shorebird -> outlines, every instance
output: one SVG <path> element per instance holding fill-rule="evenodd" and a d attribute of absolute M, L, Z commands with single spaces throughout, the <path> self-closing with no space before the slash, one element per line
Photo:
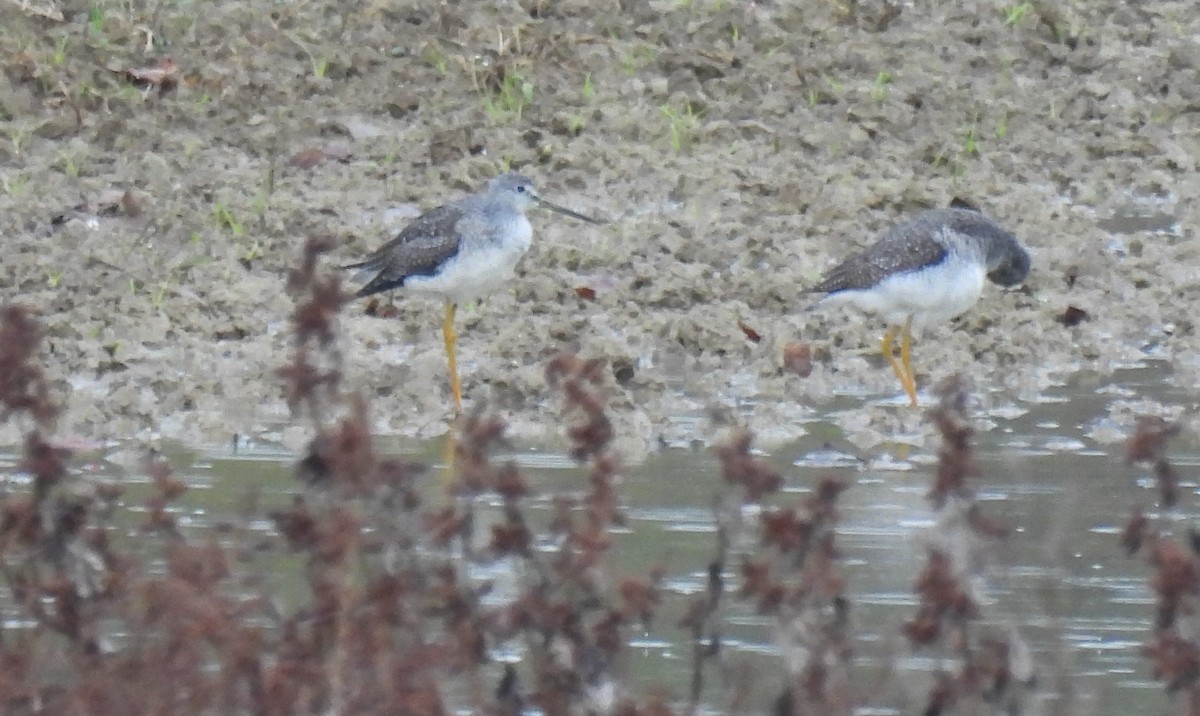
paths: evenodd
<path fill-rule="evenodd" d="M 445 303 L 443 334 L 455 412 L 461 411 L 461 386 L 457 368 L 454 320 L 458 305 L 479 299 L 512 278 L 517 264 L 531 246 L 532 228 L 525 211 L 535 206 L 540 206 L 589 223 L 598 224 L 596 220 L 549 202 L 538 196 L 531 180 L 517 173 L 505 173 L 492 179 L 483 191 L 431 210 L 414 219 L 395 237 L 362 261 L 342 267 L 371 277 L 354 295 L 362 297 L 398 288 L 441 298 Z"/>
<path fill-rule="evenodd" d="M 1030 256 L 1014 236 L 965 202 L 955 199 L 950 208 L 930 210 L 892 228 L 872 246 L 840 263 L 804 293 L 823 293 L 827 294 L 804 310 L 847 303 L 885 318 L 889 326 L 881 342 L 881 351 L 901 383 L 913 406 L 917 405 L 916 379 L 911 360 L 912 328 L 942 323 L 969 310 L 980 298 L 985 279 L 1007 288 L 1022 283 L 1030 270 Z M 896 336 L 901 335 L 900 361 L 893 355 Z"/>

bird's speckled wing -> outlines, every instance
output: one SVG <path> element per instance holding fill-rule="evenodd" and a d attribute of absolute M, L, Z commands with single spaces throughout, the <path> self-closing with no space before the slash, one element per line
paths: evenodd
<path fill-rule="evenodd" d="M 945 259 L 948 248 L 934 239 L 944 225 L 919 219 L 896 226 L 874 245 L 851 257 L 826 273 L 818 284 L 805 291 L 809 293 L 832 293 L 845 290 L 866 289 L 876 285 L 889 275 L 911 271 L 939 263 Z"/>
<path fill-rule="evenodd" d="M 393 239 L 378 249 L 362 262 L 342 267 L 348 269 L 357 269 L 376 272 L 369 282 L 357 291 L 356 295 L 361 297 L 401 287 L 410 276 L 431 276 L 448 260 L 457 254 L 461 245 L 459 223 L 465 214 L 460 207 L 452 203 L 432 210 L 418 217 L 409 224 Z"/>

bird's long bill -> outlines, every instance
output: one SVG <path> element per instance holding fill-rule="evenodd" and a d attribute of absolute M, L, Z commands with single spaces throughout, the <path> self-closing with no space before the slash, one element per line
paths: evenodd
<path fill-rule="evenodd" d="M 599 220 L 583 215 L 561 206 L 548 201 L 540 197 L 536 197 L 536 200 L 540 206 L 585 222 L 593 224 L 599 224 L 604 223 Z"/>

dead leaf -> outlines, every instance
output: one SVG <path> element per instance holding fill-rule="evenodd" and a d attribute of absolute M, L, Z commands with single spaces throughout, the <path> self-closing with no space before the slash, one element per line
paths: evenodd
<path fill-rule="evenodd" d="M 790 342 L 784 347 L 783 358 L 783 365 L 786 370 L 802 377 L 807 377 L 811 374 L 813 366 L 811 346 L 807 343 L 795 342 Z"/>
<path fill-rule="evenodd" d="M 1089 319 L 1090 317 L 1087 311 L 1070 304 L 1064 311 L 1064 312 L 1055 318 L 1056 321 L 1067 327 L 1073 327 L 1084 321 Z"/>
<path fill-rule="evenodd" d="M 134 84 L 144 89 L 158 88 L 161 94 L 173 90 L 177 83 L 178 65 L 171 57 L 162 57 L 154 65 L 149 67 L 129 69 L 124 71 L 125 76 Z"/>
<path fill-rule="evenodd" d="M 591 301 L 596 299 L 596 291 L 592 288 L 585 286 L 579 286 L 574 289 L 576 295 L 581 299 Z"/>
<path fill-rule="evenodd" d="M 289 163 L 301 169 L 311 169 L 327 161 L 343 162 L 350 158 L 350 148 L 346 144 L 334 143 L 321 149 L 312 148 L 299 151 L 290 158 Z"/>
<path fill-rule="evenodd" d="M 743 321 L 738 320 L 737 324 L 739 328 L 744 334 L 747 339 L 756 344 L 761 341 L 761 335 L 755 330 Z"/>
<path fill-rule="evenodd" d="M 142 214 L 150 199 L 149 194 L 138 190 L 123 190 L 114 188 L 100 191 L 85 202 L 74 207 L 73 211 L 99 216 L 114 216 L 123 215 L 131 217 L 136 217 Z"/>
<path fill-rule="evenodd" d="M 120 202 L 121 207 L 125 214 L 130 217 L 136 217 L 141 215 L 144 209 L 148 196 L 143 193 L 127 190 L 122 195 Z"/>
<path fill-rule="evenodd" d="M 367 302 L 364 311 L 365 315 L 373 317 L 384 318 L 393 318 L 399 315 L 399 310 L 396 304 L 390 301 L 385 304 L 377 297 L 372 297 Z"/>
<path fill-rule="evenodd" d="M 303 169 L 311 169 L 326 161 L 329 157 L 323 150 L 315 148 L 309 148 L 298 152 L 292 156 L 289 162 L 291 165 Z"/>
<path fill-rule="evenodd" d="M 289 164 L 302 169 L 311 169 L 329 160 L 343 162 L 350 158 L 352 154 L 349 146 L 343 143 L 332 143 L 323 148 L 312 147 L 300 151 L 291 157 Z"/>
<path fill-rule="evenodd" d="M 126 192 L 118 189 L 107 189 L 101 191 L 92 197 L 84 204 L 75 208 L 79 210 L 99 216 L 116 214 L 121 206 Z"/>

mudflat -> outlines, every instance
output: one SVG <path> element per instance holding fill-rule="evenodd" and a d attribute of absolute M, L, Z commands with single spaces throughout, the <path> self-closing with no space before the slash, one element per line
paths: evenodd
<path fill-rule="evenodd" d="M 535 211 L 533 245 L 513 281 L 484 302 L 459 310 L 459 359 L 467 404 L 485 400 L 530 441 L 556 432 L 558 406 L 542 375 L 546 359 L 564 349 L 611 366 L 612 414 L 627 441 L 674 444 L 700 438 L 702 416 L 728 412 L 769 442 L 794 437 L 815 414 L 826 414 L 861 444 L 923 429 L 877 351 L 882 322 L 849 310 L 800 313 L 820 273 L 916 211 L 966 198 L 1019 236 L 1034 257 L 1026 285 L 1006 292 L 991 285 L 971 312 L 918 335 L 913 357 L 922 390 L 955 371 L 969 375 L 986 412 L 1012 415 L 1071 377 L 1161 360 L 1193 404 L 1200 367 L 1194 312 L 1200 304 L 1200 131 L 1200 16 L 1191 2 L 966 3 L 637 1 L 330 3 L 36 3 L 0 3 L 0 300 L 30 305 L 46 325 L 49 369 L 67 402 L 61 430 L 102 439 L 140 436 L 212 442 L 236 433 L 293 442 L 304 429 L 290 426 L 276 373 L 290 348 L 285 277 L 310 236 L 337 241 L 327 269 L 362 258 L 420 212 L 475 190 L 498 172 L 514 168 L 534 178 L 545 198 L 609 222 L 596 228 Z M 349 304 L 339 319 L 348 385 L 368 396 L 378 432 L 425 437 L 443 433 L 452 419 L 438 304 L 397 292 L 394 305 Z M 797 375 L 790 357 L 803 344 L 812 356 L 811 374 Z M 1133 394 L 1111 410 L 1132 415 Z"/>

